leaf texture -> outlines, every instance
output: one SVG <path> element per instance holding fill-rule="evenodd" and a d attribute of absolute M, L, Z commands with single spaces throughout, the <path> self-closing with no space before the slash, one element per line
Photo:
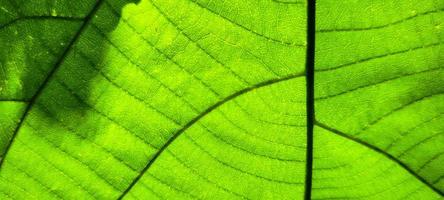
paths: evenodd
<path fill-rule="evenodd" d="M 80 27 L 79 36 L 33 101 L 1 167 L 0 174 L 7 195 L 27 195 L 18 192 L 24 184 L 34 189 L 28 195 L 48 198 L 78 198 L 83 199 L 144 198 L 162 190 L 169 191 L 168 198 L 207 198 L 224 194 L 228 198 L 258 198 L 265 195 L 271 198 L 289 198 L 303 195 L 305 163 L 305 94 L 304 74 L 305 42 L 305 4 L 285 5 L 275 2 L 263 2 L 257 5 L 250 2 L 238 2 L 212 3 L 187 1 L 142 1 L 134 4 L 124 1 L 99 1 Z M 194 185 L 203 185 L 214 192 L 207 194 L 189 190 L 189 186 L 181 183 L 195 177 Z M 192 174 L 183 174 L 173 180 L 169 179 L 173 170 Z M 207 169 L 219 169 L 215 175 L 209 173 L 196 166 L 203 166 Z M 153 182 L 155 188 L 144 188 L 145 182 Z M 247 188 L 239 188 L 236 183 L 242 183 Z M 179 153 L 177 145 L 185 145 Z M 183 157 L 189 154 L 198 160 Z M 294 92 L 281 93 L 294 88 Z M 283 168 L 278 173 L 273 168 Z M 265 13 L 262 8 L 271 8 Z M 219 179 L 226 174 L 225 180 Z M 257 192 L 250 192 L 253 187 Z"/>
<path fill-rule="evenodd" d="M 272 0 L 218 1 L 196 0 L 53 0 L 37 1 L 3 0 L 0 4 L 0 75 L 0 199 L 442 199 L 444 190 L 443 123 L 444 102 L 443 43 L 444 2 L 438 0 L 413 1 L 409 0 L 391 1 L 320 0 L 316 1 Z"/>
<path fill-rule="evenodd" d="M 443 22 L 444 16 L 444 2 L 440 1 L 341 1 L 317 0 L 316 65 L 315 80 L 316 123 L 314 155 L 325 159 L 314 159 L 313 186 L 313 198 L 430 199 L 442 199 L 444 188 L 443 181 L 444 147 L 443 120 L 444 104 L 443 87 L 444 73 L 443 69 L 444 51 L 442 44 L 444 40 Z M 358 150 L 345 142 L 335 142 L 340 138 L 328 140 L 323 138 L 329 132 L 338 134 L 365 146 Z"/>

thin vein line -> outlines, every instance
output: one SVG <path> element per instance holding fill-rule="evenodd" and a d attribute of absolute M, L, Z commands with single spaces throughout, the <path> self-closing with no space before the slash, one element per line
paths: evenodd
<path fill-rule="evenodd" d="M 312 186 L 312 179 L 313 157 L 313 135 L 314 113 L 314 71 L 315 71 L 314 67 L 315 61 L 314 62 L 315 50 L 315 28 L 316 0 L 308 0 L 307 11 L 307 38 L 306 61 L 306 94 L 307 124 L 306 159 L 306 166 L 305 187 L 304 200 L 311 200 Z"/>
<path fill-rule="evenodd" d="M 28 100 L 18 99 L 0 99 L 0 102 L 10 102 L 25 103 L 29 103 L 29 101 Z"/>
<path fill-rule="evenodd" d="M 131 163 L 128 163 L 128 161 L 120 159 L 120 158 L 114 155 L 111 151 L 104 147 L 104 146 L 100 145 L 90 138 L 89 137 L 82 134 L 77 130 L 64 123 L 64 121 L 60 119 L 51 111 L 44 105 L 39 103 L 35 103 L 38 105 L 37 109 L 41 109 L 42 112 L 46 113 L 46 114 L 57 122 L 59 126 L 66 130 L 70 132 L 75 136 L 82 139 L 83 141 L 87 141 L 94 145 L 102 151 L 110 155 L 110 156 L 118 161 L 134 172 L 138 170 L 135 167 L 131 166 Z M 53 144 L 53 142 L 48 139 L 49 143 Z M 68 156 L 73 156 L 70 154 L 68 154 Z M 38 131 L 36 127 L 36 131 Z"/>
<path fill-rule="evenodd" d="M 98 0 L 91 11 L 84 19 L 83 23 L 70 42 L 63 52 L 61 56 L 57 61 L 54 66 L 49 73 L 30 100 L 28 105 L 25 110 L 13 134 L 11 139 L 8 144 L 5 150 L 5 155 L 0 161 L 0 172 L 3 165 L 3 162 L 9 152 L 9 150 L 16 137 L 16 136 L 20 129 L 26 117 L 34 104 L 46 86 L 53 75 L 61 65 L 68 54 L 70 52 L 71 48 L 78 39 L 87 26 L 89 21 L 91 21 L 93 16 L 97 11 L 103 1 L 104 0 Z"/>
<path fill-rule="evenodd" d="M 22 16 L 24 17 L 19 17 L 8 22 L 0 26 L 0 29 L 3 29 L 16 23 L 20 21 L 27 20 L 54 20 L 73 21 L 82 21 L 86 19 L 86 18 L 79 17 L 61 16 Z"/>
<path fill-rule="evenodd" d="M 431 183 L 430 183 L 418 174 L 412 169 L 401 161 L 396 158 L 392 155 L 379 148 L 364 141 L 358 138 L 355 138 L 342 132 L 317 121 L 313 122 L 318 126 L 322 128 L 340 136 L 356 142 L 369 148 L 374 151 L 379 153 L 383 155 L 387 158 L 391 160 L 396 163 L 403 168 L 413 176 L 434 191 L 439 194 L 443 196 L 444 196 L 444 192 L 441 191 L 437 188 Z"/>
<path fill-rule="evenodd" d="M 440 91 L 440 92 L 429 94 L 425 96 L 423 96 L 419 98 L 413 99 L 413 101 L 410 101 L 405 104 L 402 104 L 401 106 L 394 109 L 392 109 L 388 112 L 364 125 L 357 133 L 356 131 L 356 136 L 363 134 L 364 132 L 373 126 L 378 123 L 382 120 L 397 112 L 401 111 L 403 109 L 411 106 L 415 104 L 418 104 L 426 99 L 432 98 L 436 96 L 444 95 L 444 92 Z"/>
<path fill-rule="evenodd" d="M 437 184 L 440 180 L 444 178 L 444 175 L 442 175 L 436 179 L 433 183 L 433 184 Z"/>
<path fill-rule="evenodd" d="M 439 118 L 440 120 L 441 118 L 441 117 L 444 113 L 444 112 L 440 112 L 438 115 L 432 116 L 433 117 L 425 121 L 423 121 L 418 123 L 414 126 L 405 131 L 401 132 L 400 135 L 394 138 L 393 142 L 392 142 L 385 148 L 388 150 L 389 150 L 400 140 L 404 137 L 409 137 L 407 136 L 414 133 L 416 129 L 420 128 L 429 123 L 433 123 L 433 121 Z"/>
<path fill-rule="evenodd" d="M 128 128 L 123 125 L 118 123 L 113 119 L 111 117 L 100 111 L 98 109 L 91 105 L 83 99 L 82 99 L 80 95 L 73 91 L 73 89 L 69 87 L 61 80 L 59 80 L 56 78 L 53 80 L 57 83 L 77 101 L 81 104 L 85 105 L 87 107 L 95 113 L 99 114 L 99 115 L 105 119 L 106 119 L 111 123 L 121 128 L 128 133 L 138 139 L 142 141 L 142 143 L 154 149 L 158 149 L 156 147 L 151 144 L 146 142 L 143 138 L 139 136 Z M 81 56 L 87 61 L 90 62 L 90 60 L 88 60 L 87 56 L 82 53 L 80 49 L 76 49 L 76 53 Z M 53 51 L 49 51 L 51 54 L 56 55 Z M 93 64 L 91 69 L 95 69 Z M 45 105 L 41 103 L 41 106 L 45 107 Z M 121 89 L 120 86 L 119 89 Z M 59 124 L 62 125 L 62 123 Z"/>
<path fill-rule="evenodd" d="M 12 168 L 19 172 L 20 173 L 24 174 L 25 176 L 29 178 L 33 181 L 38 185 L 45 188 L 47 190 L 44 190 L 49 192 L 47 193 L 53 197 L 53 198 L 58 199 L 63 199 L 57 192 L 57 191 L 52 189 L 45 184 L 44 183 L 33 176 L 31 175 L 33 174 L 29 173 L 13 163 L 10 163 L 11 168 Z"/>
<path fill-rule="evenodd" d="M 178 24 L 177 24 L 171 19 L 170 18 L 153 0 L 150 0 L 150 2 L 153 6 L 172 26 L 179 31 L 179 33 L 183 35 L 197 47 L 205 54 L 210 58 L 220 65 L 224 68 L 225 68 L 235 76 L 240 81 L 244 84 L 248 84 L 248 81 L 244 79 L 244 78 L 237 74 L 231 69 L 226 66 L 226 65 L 216 58 L 216 56 L 212 54 L 206 49 L 205 50 L 199 42 L 193 39 L 181 28 L 180 28 Z"/>
<path fill-rule="evenodd" d="M 291 75 L 281 78 L 273 79 L 257 84 L 234 93 L 211 106 L 190 121 L 180 129 L 171 137 L 168 140 L 156 153 L 149 161 L 145 167 L 122 194 L 118 199 L 122 199 L 133 187 L 142 177 L 145 173 L 152 165 L 157 159 L 169 146 L 174 140 L 189 128 L 197 122 L 202 118 L 230 100 L 234 99 L 239 96 L 249 92 L 253 90 L 257 89 L 277 83 L 289 80 L 300 77 L 306 75 L 303 73 L 300 73 Z"/>
<path fill-rule="evenodd" d="M 207 150 L 195 140 L 190 136 L 185 134 L 184 137 L 187 139 L 196 147 L 202 152 L 218 163 L 224 167 L 230 168 L 240 173 L 241 174 L 245 174 L 251 176 L 255 178 L 260 179 L 271 182 L 289 185 L 303 185 L 303 182 L 294 182 L 291 180 L 282 180 L 282 178 L 276 179 L 275 180 L 272 176 L 271 178 L 263 175 L 248 171 L 247 169 L 243 169 L 240 167 L 230 164 L 230 162 L 225 161 L 222 159 L 218 159 L 217 155 L 214 154 Z M 284 177 L 284 179 L 289 178 L 291 177 Z M 172 152 L 169 150 L 167 150 L 167 152 Z"/>
<path fill-rule="evenodd" d="M 169 55 L 165 52 L 158 48 L 155 43 L 151 42 L 139 32 L 126 20 L 122 17 L 121 20 L 138 36 L 149 46 L 159 54 L 178 67 L 183 71 L 187 73 L 192 77 L 194 78 L 203 85 L 214 94 L 219 97 L 220 95 L 208 84 L 199 78 L 193 73 L 185 67 L 183 66 L 173 59 L 173 57 Z M 111 5 L 107 4 L 111 9 L 117 16 L 120 16 Z M 124 56 L 126 55 L 122 53 L 123 57 Z"/>
<path fill-rule="evenodd" d="M 215 182 L 211 181 L 210 179 L 199 173 L 198 173 L 199 171 L 194 168 L 190 167 L 192 166 L 187 165 L 185 161 L 181 159 L 176 155 L 172 152 L 168 150 L 167 152 L 175 159 L 176 159 L 179 164 L 184 167 L 193 174 L 201 178 L 212 185 L 213 185 L 217 188 L 222 190 L 228 193 L 239 197 L 243 199 L 247 199 L 249 200 L 251 199 L 247 197 L 235 192 L 236 191 L 232 191 L 220 185 Z M 142 182 L 141 182 L 142 184 L 144 183 Z"/>
<path fill-rule="evenodd" d="M 288 46 L 294 46 L 303 48 L 306 46 L 303 44 L 299 44 L 295 42 L 287 41 L 274 38 L 258 32 L 252 29 L 233 20 L 228 17 L 222 15 L 216 11 L 207 7 L 201 3 L 196 0 L 188 0 L 188 1 L 193 3 L 202 9 L 207 11 L 223 19 L 240 28 L 259 37 L 263 38 L 267 40 L 272 41 L 279 44 L 279 43 Z"/>
<path fill-rule="evenodd" d="M 430 140 L 440 136 L 443 135 L 444 131 L 440 131 L 440 132 L 430 135 L 425 138 L 424 138 L 418 142 L 414 144 L 405 150 L 401 152 L 402 153 L 398 155 L 400 158 L 405 156 L 408 153 L 417 147 L 424 144 Z"/>
<path fill-rule="evenodd" d="M 24 142 L 25 141 L 17 140 L 22 145 L 30 152 L 47 164 L 67 178 L 75 187 L 76 189 L 80 189 L 81 191 L 85 191 L 87 194 L 95 199 L 97 199 L 96 194 L 86 188 L 82 185 L 80 181 L 76 180 L 75 176 L 70 175 L 62 170 L 62 169 L 55 164 L 54 161 L 45 157 L 38 153 L 35 149 L 31 147 L 33 145 L 29 145 Z M 76 158 L 69 154 L 58 146 L 44 137 L 42 137 L 45 142 L 49 142 L 50 148 L 54 148 L 68 155 L 69 157 L 78 161 L 84 166 L 95 173 L 95 171 L 89 166 L 83 163 Z M 36 132 L 38 131 L 35 127 L 31 126 L 29 126 L 30 128 Z M 104 179 L 98 175 L 96 174 L 99 178 L 100 178 Z M 112 185 L 110 186 L 112 187 L 116 190 Z M 30 125 L 29 123 L 26 124 Z"/>
<path fill-rule="evenodd" d="M 440 151 L 442 152 L 440 152 L 434 156 L 432 158 L 428 160 L 423 164 L 419 167 L 419 172 L 421 171 L 428 165 L 432 162 L 434 161 L 444 154 L 444 152 Z"/>
<path fill-rule="evenodd" d="M 344 32 L 363 31 L 372 30 L 385 28 L 388 27 L 395 25 L 400 24 L 409 20 L 411 20 L 418 17 L 427 15 L 432 14 L 439 13 L 444 11 L 444 8 L 440 8 L 442 9 L 427 11 L 422 13 L 418 13 L 416 14 L 403 19 L 398 20 L 393 22 L 381 25 L 373 26 L 373 27 L 353 28 L 348 28 L 328 29 L 322 29 L 317 31 L 318 33 L 335 32 Z"/>
<path fill-rule="evenodd" d="M 274 156 L 265 154 L 263 153 L 255 152 L 247 148 L 244 148 L 240 145 L 233 143 L 230 142 L 229 139 L 224 138 L 224 137 L 219 135 L 215 132 L 211 130 L 206 126 L 202 124 L 201 123 L 202 128 L 212 137 L 222 143 L 224 143 L 232 148 L 238 150 L 236 151 L 244 152 L 251 155 L 256 156 L 257 156 L 273 160 L 276 160 L 284 162 L 289 162 L 298 163 L 305 162 L 302 160 L 293 159 L 287 158 L 282 158 L 278 156 Z"/>
<path fill-rule="evenodd" d="M 396 80 L 413 76 L 420 74 L 424 74 L 425 73 L 438 71 L 444 69 L 443 67 L 436 67 L 438 68 L 433 68 L 421 71 L 417 71 L 403 74 L 377 82 L 367 83 L 361 86 L 360 86 L 347 90 L 334 94 L 332 94 L 316 98 L 317 101 L 324 100 L 338 96 L 345 94 L 347 94 L 355 91 L 358 90 L 366 88 L 371 87 L 382 84 L 388 82 Z"/>
<path fill-rule="evenodd" d="M 280 4 L 294 4 L 298 5 L 303 4 L 306 2 L 300 1 L 291 1 L 277 0 L 271 0 L 274 2 Z"/>
<path fill-rule="evenodd" d="M 320 67 L 316 67 L 318 68 L 316 71 L 317 73 L 330 71 L 342 68 L 351 66 L 362 63 L 371 61 L 376 59 L 380 59 L 386 57 L 401 54 L 418 50 L 422 50 L 428 48 L 439 46 L 443 44 L 443 42 L 435 42 L 437 43 L 433 43 L 419 46 L 402 50 L 397 51 L 379 55 L 372 56 L 370 57 L 364 58 L 354 61 L 342 64 L 330 68 Z"/>
<path fill-rule="evenodd" d="M 238 130 L 246 135 L 255 139 L 256 140 L 265 141 L 263 142 L 269 143 L 273 145 L 277 145 L 289 147 L 293 148 L 293 147 L 297 148 L 301 148 L 303 147 L 299 146 L 288 144 L 277 142 L 272 140 L 265 137 L 261 137 L 252 133 L 246 129 L 239 125 L 238 125 L 232 120 L 223 112 L 219 112 L 219 113 L 227 122 Z M 244 113 L 245 111 L 246 110 L 242 110 L 242 108 L 238 105 L 236 101 L 233 101 L 235 105 L 237 105 Z M 247 114 L 248 116 L 252 116 L 253 115 Z M 305 151 L 305 148 L 304 149 Z"/>

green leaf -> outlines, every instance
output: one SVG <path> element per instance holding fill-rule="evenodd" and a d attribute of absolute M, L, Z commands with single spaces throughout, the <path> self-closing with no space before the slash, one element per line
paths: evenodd
<path fill-rule="evenodd" d="M 77 4 L 66 2 L 62 4 L 54 2 L 52 3 L 44 3 L 37 1 L 2 1 L 0 4 L 0 43 L 2 47 L 0 51 L 0 124 L 1 124 L 0 159 L 3 157 L 4 151 L 8 146 L 18 124 L 21 120 L 22 115 L 25 111 L 28 103 L 34 95 L 43 81 L 44 81 L 67 46 L 74 33 L 78 29 L 82 19 L 92 4 L 85 2 L 80 2 Z"/>
<path fill-rule="evenodd" d="M 444 189 L 444 133 L 444 119 L 442 115 L 444 110 L 444 72 L 443 68 L 444 52 L 442 45 L 444 41 L 444 1 L 337 1 L 319 0 L 317 7 L 315 94 L 316 121 L 315 125 L 313 179 L 313 198 L 320 198 L 421 199 L 441 199 Z"/>
<path fill-rule="evenodd" d="M 2 125 L 0 128 L 0 132 L 2 133 L 0 136 L 0 155 L 2 155 L 0 158 L 4 155 L 6 149 L 9 145 L 9 143 L 18 124 L 20 123 L 22 114 L 23 114 L 26 107 L 26 103 L 22 102 L 7 101 L 3 101 L 1 102 L 0 103 L 0 121 Z"/>
<path fill-rule="evenodd" d="M 153 0 L 119 0 L 45 1 L 0 1 L 0 42 L 4 48 L 0 48 L 0 158 L 0 199 L 322 199 L 327 198 L 345 199 L 356 198 L 379 199 L 441 199 L 444 190 L 442 114 L 444 110 L 443 83 L 443 3 L 436 1 L 344 1 L 318 0 L 314 14 L 314 1 L 270 0 L 257 1 Z"/>

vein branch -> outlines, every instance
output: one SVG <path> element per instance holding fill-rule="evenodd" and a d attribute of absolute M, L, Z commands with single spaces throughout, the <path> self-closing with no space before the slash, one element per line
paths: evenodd
<path fill-rule="evenodd" d="M 17 134 L 22 126 L 24 121 L 26 117 L 38 98 L 41 94 L 43 90 L 49 82 L 51 78 L 59 68 L 70 51 L 73 46 L 79 38 L 81 34 L 86 28 L 89 23 L 99 8 L 103 1 L 104 0 L 98 0 L 88 15 L 84 19 L 82 24 L 71 40 L 68 45 L 63 52 L 61 56 L 54 65 L 51 70 L 46 77 L 45 80 L 41 83 L 36 92 L 31 98 L 14 132 L 5 150 L 5 154 L 0 161 L 0 170 L 2 169 L 3 163 L 9 152 L 9 150 L 17 135 Z"/>
<path fill-rule="evenodd" d="M 27 103 L 30 101 L 23 99 L 0 99 L 0 102 L 14 102 L 23 103 Z"/>
<path fill-rule="evenodd" d="M 320 122 L 316 121 L 314 123 L 315 125 L 331 132 L 340 136 L 358 143 L 365 146 L 370 149 L 379 153 L 396 163 L 403 168 L 413 176 L 434 191 L 439 194 L 443 196 L 444 196 L 444 192 L 441 191 L 437 188 L 431 183 L 430 183 L 421 176 L 407 165 L 401 161 L 399 159 L 388 153 L 382 149 L 358 138 L 353 137 L 345 133 L 340 131 Z"/>
<path fill-rule="evenodd" d="M 81 17 L 67 16 L 22 16 L 24 17 L 19 17 L 8 22 L 4 24 L 0 25 L 0 29 L 3 29 L 16 23 L 20 21 L 29 20 L 54 20 L 73 21 L 83 21 L 86 19 Z"/>
<path fill-rule="evenodd" d="M 201 119 L 210 113 L 224 104 L 242 95 L 257 89 L 272 85 L 281 82 L 293 79 L 304 76 L 306 73 L 298 73 L 294 74 L 281 78 L 272 79 L 254 85 L 234 93 L 226 97 L 209 107 L 204 111 L 195 117 L 191 120 L 175 133 L 168 140 L 152 157 L 144 168 L 128 187 L 121 195 L 118 199 L 123 199 L 126 195 L 142 177 L 145 173 L 153 164 L 157 159 L 172 143 L 176 139 L 189 128 L 199 121 Z"/>

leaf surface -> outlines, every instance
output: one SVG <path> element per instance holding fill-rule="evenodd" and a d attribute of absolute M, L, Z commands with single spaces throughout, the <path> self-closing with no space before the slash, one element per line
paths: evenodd
<path fill-rule="evenodd" d="M 139 197 L 160 193 L 171 198 L 209 198 L 221 195 L 227 198 L 258 198 L 266 194 L 269 198 L 289 198 L 303 195 L 305 164 L 305 83 L 304 79 L 305 35 L 305 4 L 285 5 L 274 2 L 264 2 L 257 5 L 246 2 L 211 3 L 196 1 L 142 1 L 134 4 L 124 1 L 99 1 L 83 21 L 77 38 L 31 104 L 1 167 L 0 173 L 5 195 L 14 196 L 24 184 L 34 189 L 28 193 L 37 197 L 58 198 L 94 198 L 105 199 Z M 189 191 L 187 184 L 193 177 L 193 185 L 204 185 L 210 192 Z M 185 174 L 170 180 L 172 170 Z M 152 182 L 154 189 L 145 189 L 146 182 Z M 275 191 L 276 184 L 283 186 Z M 278 173 L 273 168 L 283 168 Z M 242 181 L 244 188 L 237 187 Z"/>
<path fill-rule="evenodd" d="M 422 199 L 439 199 L 444 190 L 443 149 L 444 143 L 443 124 L 444 98 L 443 94 L 444 66 L 443 32 L 444 6 L 443 1 L 342 1 L 318 0 L 317 10 L 315 92 L 315 104 L 316 112 L 314 156 L 326 159 L 314 159 L 313 176 L 313 198 L 319 198 Z M 343 138 L 324 138 L 329 133 L 335 133 Z M 353 140 L 356 144 L 343 139 Z"/>
<path fill-rule="evenodd" d="M 0 42 L 7 48 L 1 48 L 0 95 L 0 156 L 0 199 L 323 199 L 441 199 L 443 192 L 443 153 L 442 114 L 444 110 L 443 83 L 442 29 L 444 4 L 438 1 L 345 1 L 317 0 L 316 24 L 309 18 L 313 2 L 272 0 L 252 1 L 159 0 L 35 1 L 0 1 Z M 316 43 L 311 43 L 310 37 L 316 37 Z"/>

